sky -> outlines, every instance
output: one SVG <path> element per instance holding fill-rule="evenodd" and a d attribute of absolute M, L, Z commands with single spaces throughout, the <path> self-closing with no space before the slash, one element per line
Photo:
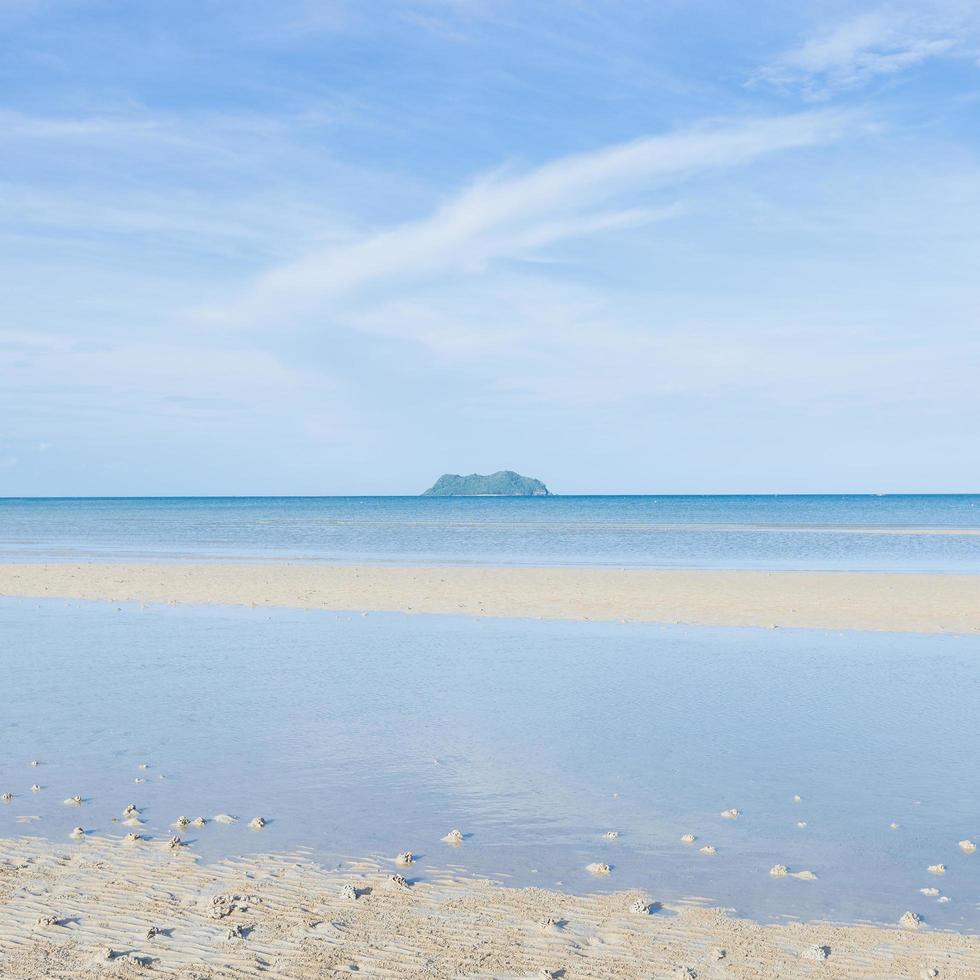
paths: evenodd
<path fill-rule="evenodd" d="M 967 0 L 868 3 L 746 0 L 128 0 L 0 0 L 0 496 L 419 493 L 444 472 L 522 471 L 561 493 L 980 492 L 980 4 Z"/>

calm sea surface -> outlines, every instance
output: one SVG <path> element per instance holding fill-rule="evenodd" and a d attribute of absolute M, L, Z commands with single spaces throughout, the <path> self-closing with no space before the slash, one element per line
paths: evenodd
<path fill-rule="evenodd" d="M 894 922 L 910 907 L 933 925 L 980 932 L 980 854 L 963 854 L 956 842 L 979 837 L 980 638 L 465 619 L 448 617 L 70 603 L 0 599 L 3 678 L 0 724 L 0 790 L 15 794 L 0 810 L 0 836 L 37 833 L 68 847 L 71 827 L 118 836 L 127 830 L 114 820 L 131 801 L 143 809 L 149 836 L 169 836 L 175 817 L 233 813 L 243 820 L 233 827 L 214 824 L 182 834 L 204 858 L 303 847 L 327 865 L 347 857 L 417 852 L 416 878 L 452 863 L 470 873 L 578 891 L 641 887 L 655 900 L 699 896 L 761 918 L 785 915 Z M 818 881 L 771 878 L 767 872 L 776 862 L 818 874 Z M 472 835 L 456 850 L 439 841 L 452 826 Z M 613 865 L 609 879 L 594 880 L 583 869 L 594 860 Z M 270 821 L 258 834 L 245 825 L 257 813 Z M 931 885 L 950 897 L 948 904 L 918 892 Z M 79 809 L 61 802 L 76 792 L 87 802 Z M 693 849 L 678 842 L 688 831 L 700 838 Z M 744 811 L 736 821 L 719 817 L 730 806 Z M 940 861 L 948 867 L 941 879 L 926 870 Z M 708 842 L 718 849 L 713 858 L 697 852 Z"/>
<path fill-rule="evenodd" d="M 348 497 L 297 498 L 0 499 L 0 560 L 61 559 L 214 559 L 531 564 L 578 564 L 736 568 L 773 568 L 951 571 L 980 571 L 980 495 L 852 496 L 689 496 L 501 498 Z"/>

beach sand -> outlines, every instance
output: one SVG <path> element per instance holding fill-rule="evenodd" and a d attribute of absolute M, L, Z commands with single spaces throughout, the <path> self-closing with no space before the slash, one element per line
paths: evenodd
<path fill-rule="evenodd" d="M 10 978 L 172 976 L 200 979 L 268 975 L 283 979 L 348 975 L 382 977 L 563 977 L 567 980 L 666 977 L 972 978 L 980 976 L 980 939 L 921 927 L 815 924 L 761 925 L 696 905 L 656 905 L 656 896 L 633 892 L 583 897 L 464 879 L 450 872 L 400 888 L 390 881 L 391 871 L 368 862 L 351 862 L 336 870 L 321 869 L 300 855 L 268 855 L 204 865 L 185 847 L 173 852 L 164 840 L 125 845 L 117 840 L 91 837 L 58 845 L 32 839 L 0 840 L 0 975 Z"/>
<path fill-rule="evenodd" d="M 10 563 L 0 564 L 0 595 L 166 603 L 197 603 L 576 620 L 617 620 L 733 626 L 965 633 L 980 631 L 980 575 L 823 572 L 788 572 L 549 567 L 512 567 L 190 563 Z"/>

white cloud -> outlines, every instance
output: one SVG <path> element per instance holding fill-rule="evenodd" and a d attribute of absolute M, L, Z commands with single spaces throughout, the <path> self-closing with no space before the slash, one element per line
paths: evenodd
<path fill-rule="evenodd" d="M 363 237 L 342 246 L 313 251 L 301 259 L 263 274 L 237 302 L 198 313 L 216 323 L 252 325 L 287 314 L 321 310 L 329 301 L 367 286 L 477 270 L 495 259 L 520 257 L 528 251 L 564 240 L 670 216 L 671 209 L 636 207 L 636 198 L 645 192 L 705 171 L 734 167 L 778 151 L 823 144 L 837 139 L 854 126 L 854 116 L 835 112 L 813 112 L 780 117 L 708 124 L 661 136 L 646 137 L 595 151 L 566 156 L 520 175 L 497 173 L 481 178 L 425 218 Z M 614 205 L 626 197 L 630 206 Z"/>
<path fill-rule="evenodd" d="M 812 96 L 822 96 L 832 91 L 856 87 L 880 76 L 892 75 L 941 56 L 967 56 L 977 48 L 977 34 L 980 27 L 980 9 L 973 3 L 945 2 L 883 6 L 822 28 L 798 44 L 787 50 L 757 73 L 752 80 L 782 87 L 799 87 Z"/>

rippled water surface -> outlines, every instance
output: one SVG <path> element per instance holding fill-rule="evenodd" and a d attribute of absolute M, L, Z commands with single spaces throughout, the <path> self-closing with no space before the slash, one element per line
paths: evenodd
<path fill-rule="evenodd" d="M 812 496 L 763 496 L 679 496 L 496 498 L 356 497 L 288 498 L 0 499 L 0 560 L 97 558 L 108 559 L 173 559 L 180 558 L 330 561 L 458 562 L 513 564 L 601 564 L 705 567 L 957 571 L 980 572 L 980 495 Z"/>
<path fill-rule="evenodd" d="M 147 835 L 165 835 L 178 815 L 236 814 L 240 824 L 185 831 L 202 857 L 309 847 L 324 862 L 411 849 L 421 856 L 413 875 L 455 863 L 472 873 L 573 890 L 640 886 L 660 900 L 698 895 L 759 917 L 794 915 L 893 922 L 909 907 L 934 924 L 980 932 L 980 854 L 964 855 L 956 842 L 980 836 L 978 638 L 493 620 L 184 607 L 147 607 L 0 599 L 0 788 L 16 795 L 0 808 L 0 837 L 27 831 L 65 843 L 75 823 L 97 833 L 122 834 L 127 829 L 112 821 L 130 801 L 143 808 Z M 767 872 L 776 862 L 817 873 L 818 881 L 773 880 Z M 595 860 L 614 866 L 609 879 L 594 880 L 582 869 Z M 459 850 L 439 842 L 456 825 L 470 835 Z M 945 905 L 918 892 L 931 885 L 951 897 Z M 261 833 L 245 825 L 257 813 L 270 819 Z M 76 792 L 87 800 L 79 810 L 61 802 Z M 735 822 L 718 816 L 730 806 L 744 811 Z M 694 849 L 678 842 L 687 831 L 699 836 Z M 949 869 L 941 879 L 926 870 L 940 861 Z M 706 842 L 718 848 L 714 858 L 697 853 Z"/>

